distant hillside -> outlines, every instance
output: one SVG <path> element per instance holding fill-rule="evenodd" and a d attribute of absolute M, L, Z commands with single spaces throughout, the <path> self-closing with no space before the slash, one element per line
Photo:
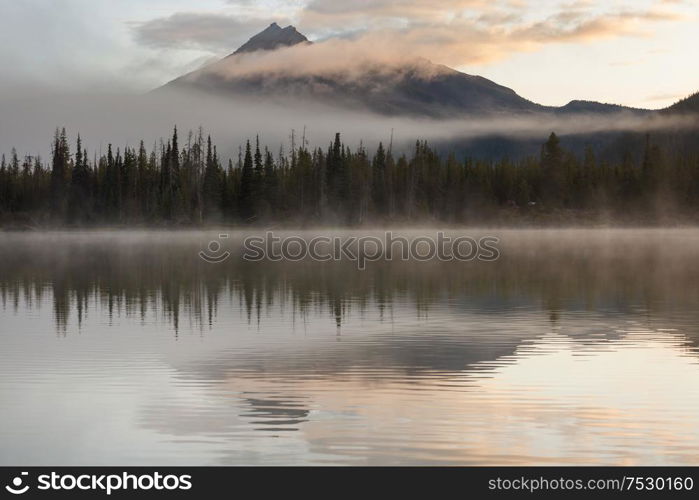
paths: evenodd
<path fill-rule="evenodd" d="M 603 103 L 586 100 L 574 100 L 563 106 L 556 109 L 557 112 L 562 113 L 577 113 L 600 114 L 611 114 L 625 111 L 629 111 L 637 113 L 647 113 L 651 111 L 638 108 L 632 108 L 615 104 Z"/>
<path fill-rule="evenodd" d="M 666 108 L 666 110 L 672 112 L 678 112 L 687 113 L 685 112 L 699 113 L 699 91 L 687 97 Z"/>

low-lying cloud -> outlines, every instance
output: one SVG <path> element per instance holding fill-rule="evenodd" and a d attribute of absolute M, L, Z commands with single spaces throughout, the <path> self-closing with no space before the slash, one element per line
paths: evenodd
<path fill-rule="evenodd" d="M 354 149 L 361 143 L 371 150 L 381 141 L 386 145 L 393 135 L 394 150 L 407 151 L 419 139 L 442 143 L 492 136 L 545 140 L 551 131 L 561 134 L 589 133 L 609 131 L 650 131 L 673 127 L 698 126 L 696 117 L 676 117 L 664 115 L 642 116 L 624 112 L 608 115 L 583 115 L 565 116 L 545 113 L 523 116 L 510 115 L 487 118 L 438 120 L 383 116 L 355 110 L 333 108 L 319 103 L 279 100 L 256 101 L 249 98 L 225 98 L 174 92 L 145 96 L 52 97 L 0 100 L 0 115 L 17 117 L 11 122 L 0 121 L 0 152 L 7 154 L 15 146 L 20 156 L 28 154 L 49 158 L 51 140 L 55 127 L 66 126 L 73 142 L 79 132 L 90 156 L 106 149 L 109 142 L 115 147 L 136 146 L 142 138 L 149 149 L 170 134 L 174 125 L 179 127 L 181 141 L 186 141 L 186 131 L 204 127 L 205 132 L 210 132 L 222 158 L 237 157 L 238 146 L 258 135 L 262 144 L 267 145 L 276 154 L 281 147 L 288 152 L 291 132 L 295 129 L 296 145 L 300 145 L 303 134 L 309 147 L 327 147 L 336 132 L 341 132 L 346 143 Z"/>
<path fill-rule="evenodd" d="M 357 40 L 333 39 L 313 44 L 301 44 L 272 51 L 259 51 L 251 53 L 244 53 L 222 60 L 207 67 L 205 72 L 214 73 L 226 78 L 235 78 L 264 75 L 269 78 L 316 76 L 332 76 L 348 80 L 362 80 L 369 73 L 388 76 L 396 74 L 397 69 L 416 72 L 427 79 L 451 70 L 443 66 L 430 63 L 427 59 L 420 58 L 400 50 L 394 45 L 385 43 L 385 35 L 378 34 Z M 197 74 L 190 77 L 196 78 Z"/>

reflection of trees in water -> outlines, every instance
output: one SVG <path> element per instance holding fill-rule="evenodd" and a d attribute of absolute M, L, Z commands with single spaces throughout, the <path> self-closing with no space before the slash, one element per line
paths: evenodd
<path fill-rule="evenodd" d="M 240 397 L 247 406 L 247 410 L 240 415 L 249 420 L 252 425 L 259 426 L 254 430 L 275 432 L 286 431 L 297 431 L 300 424 L 307 421 L 310 411 L 306 408 L 304 398 L 297 396 L 274 394 L 241 393 Z"/>
<path fill-rule="evenodd" d="M 305 317 L 310 312 L 329 314 L 339 327 L 351 310 L 363 314 L 370 308 L 376 308 L 381 315 L 390 314 L 395 300 L 410 300 L 418 315 L 427 315 L 431 307 L 442 304 L 473 309 L 495 310 L 533 305 L 549 311 L 552 321 L 564 310 L 626 309 L 634 306 L 652 310 L 670 305 L 692 309 L 699 301 L 699 264 L 693 259 L 672 258 L 654 246 L 629 251 L 623 247 L 597 252 L 572 248 L 513 249 L 495 263 L 371 262 L 366 271 L 359 272 L 352 262 L 250 263 L 234 257 L 221 264 L 207 264 L 197 257 L 199 245 L 187 244 L 133 245 L 74 243 L 64 242 L 59 245 L 0 245 L 0 296 L 4 307 L 18 307 L 20 298 L 28 308 L 38 307 L 48 290 L 52 298 L 55 320 L 60 331 L 65 331 L 70 314 L 75 314 L 78 326 L 96 305 L 107 311 L 111 322 L 115 315 L 136 316 L 145 320 L 148 313 L 164 317 L 178 331 L 183 317 L 201 327 L 214 324 L 218 309 L 237 303 L 249 322 L 260 323 L 266 314 L 277 307 Z"/>

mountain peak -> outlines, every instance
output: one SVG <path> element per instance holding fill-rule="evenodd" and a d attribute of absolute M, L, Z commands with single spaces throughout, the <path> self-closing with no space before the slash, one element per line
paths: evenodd
<path fill-rule="evenodd" d="M 233 54 L 237 54 L 262 50 L 274 50 L 280 47 L 286 47 L 295 45 L 301 43 L 310 43 L 304 35 L 297 31 L 295 27 L 290 25 L 282 29 L 275 21 L 265 29 L 252 37 L 244 44 L 236 50 Z"/>

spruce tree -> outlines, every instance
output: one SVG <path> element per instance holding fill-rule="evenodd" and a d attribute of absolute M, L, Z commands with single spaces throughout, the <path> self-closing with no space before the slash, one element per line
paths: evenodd
<path fill-rule="evenodd" d="M 372 191 L 371 189 L 372 198 L 376 212 L 383 215 L 386 211 L 386 155 L 382 143 L 380 142 L 377 150 L 372 162 Z"/>
<path fill-rule="evenodd" d="M 78 222 L 83 222 L 89 219 L 89 212 L 91 203 L 90 196 L 90 186 L 91 182 L 89 166 L 88 166 L 86 154 L 82 149 L 82 144 L 80 135 L 77 136 L 74 167 L 71 182 L 71 187 L 70 216 L 71 220 Z"/>
<path fill-rule="evenodd" d="M 53 153 L 51 177 L 51 201 L 52 215 L 61 221 L 65 215 L 67 205 L 68 189 L 70 177 L 70 156 L 65 127 L 59 132 L 56 128 L 53 145 Z"/>
<path fill-rule="evenodd" d="M 255 176 L 251 151 L 250 140 L 246 141 L 245 154 L 242 166 L 240 191 L 239 202 L 239 210 L 242 218 L 245 222 L 249 222 L 254 218 L 256 211 L 254 195 L 255 181 Z"/>
<path fill-rule="evenodd" d="M 220 165 L 218 165 L 218 158 L 214 155 L 210 136 L 207 136 L 207 143 L 206 163 L 204 175 L 203 192 L 204 218 L 210 220 L 213 218 L 218 218 L 221 209 L 222 189 L 221 179 L 222 175 Z"/>

